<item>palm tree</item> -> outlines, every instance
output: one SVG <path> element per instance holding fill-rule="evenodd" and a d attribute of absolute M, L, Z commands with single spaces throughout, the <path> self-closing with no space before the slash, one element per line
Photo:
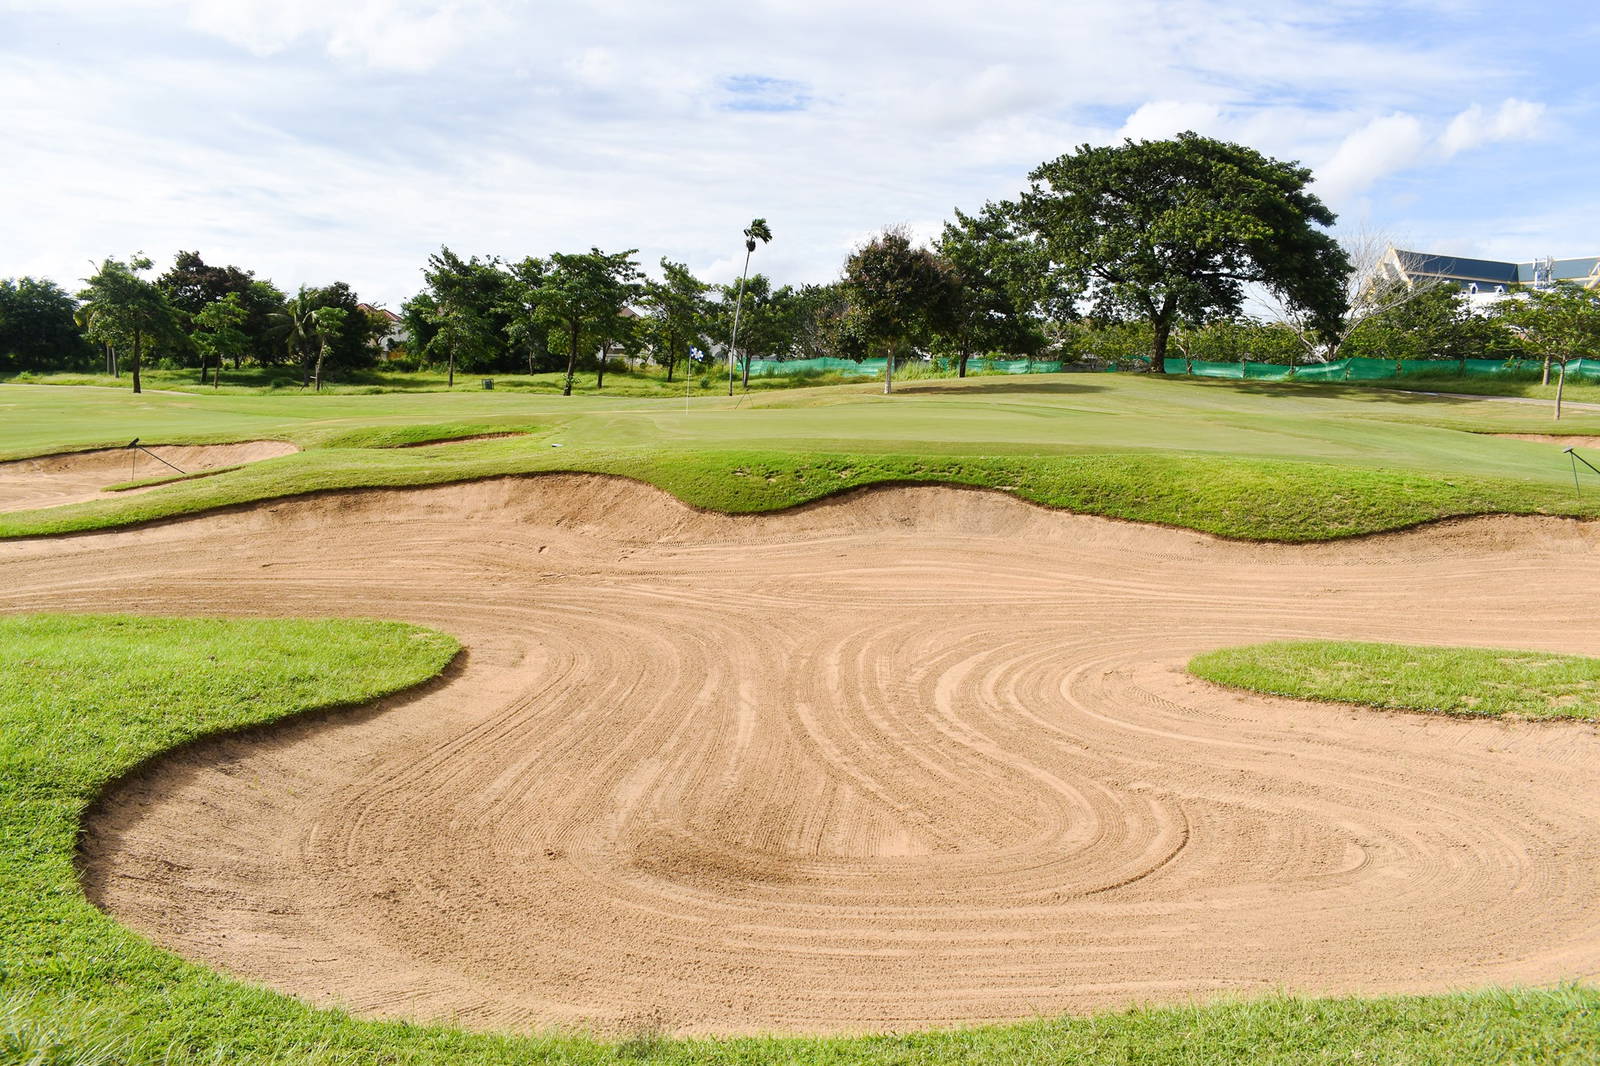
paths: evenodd
<path fill-rule="evenodd" d="M 743 231 L 747 253 L 736 303 L 736 310 L 729 350 L 729 396 L 734 395 L 734 363 L 743 297 L 750 259 L 758 240 L 764 244 L 772 240 L 772 233 L 765 219 L 757 218 Z M 748 361 L 744 368 L 744 387 L 748 389 Z"/>
<path fill-rule="evenodd" d="M 302 285 L 297 294 L 286 302 L 282 310 L 273 314 L 274 325 L 282 337 L 288 354 L 301 362 L 304 376 L 302 388 L 309 386 L 311 379 L 311 362 L 309 356 L 313 343 L 317 341 L 317 327 L 315 315 L 317 308 L 313 294 Z"/>

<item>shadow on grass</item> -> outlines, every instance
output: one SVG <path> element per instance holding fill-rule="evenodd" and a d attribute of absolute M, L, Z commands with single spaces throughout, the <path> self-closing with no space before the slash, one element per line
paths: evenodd
<path fill-rule="evenodd" d="M 894 392 L 925 395 L 959 395 L 974 396 L 1012 394 L 1020 395 L 1077 394 L 1105 391 L 1105 386 L 1088 382 L 1046 381 L 1028 381 L 1026 375 L 1017 375 L 1018 380 L 1012 377 L 998 378 L 915 380 L 895 383 Z"/>
<path fill-rule="evenodd" d="M 1498 394 L 1449 395 L 1449 382 L 1428 382 L 1426 388 L 1439 388 L 1438 392 L 1425 391 L 1424 385 L 1369 384 L 1311 380 L 1283 381 L 1195 377 L 1172 373 L 1170 380 L 1252 395 L 1277 396 L 1310 393 L 1331 398 L 1362 401 L 1370 403 L 1455 405 L 1473 403 L 1486 399 L 1494 399 Z"/>

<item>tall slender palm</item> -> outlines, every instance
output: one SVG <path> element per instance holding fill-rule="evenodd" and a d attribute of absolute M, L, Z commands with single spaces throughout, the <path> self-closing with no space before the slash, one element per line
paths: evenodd
<path fill-rule="evenodd" d="M 729 381 L 728 392 L 731 397 L 734 393 L 734 372 L 737 340 L 744 292 L 750 259 L 758 240 L 764 244 L 770 242 L 772 234 L 767 222 L 762 218 L 755 218 L 750 226 L 743 231 L 747 253 L 736 303 L 736 310 L 729 350 Z M 748 366 L 746 363 L 746 373 L 745 386 L 748 387 Z"/>

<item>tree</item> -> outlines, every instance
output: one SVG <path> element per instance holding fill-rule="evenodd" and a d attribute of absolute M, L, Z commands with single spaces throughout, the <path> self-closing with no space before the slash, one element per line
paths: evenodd
<path fill-rule="evenodd" d="M 1437 278 L 1408 276 L 1389 257 L 1394 242 L 1381 232 L 1362 230 L 1339 241 L 1351 266 L 1342 283 L 1345 310 L 1334 320 L 1280 301 L 1268 301 L 1275 319 L 1295 331 L 1306 356 L 1327 363 L 1347 355 L 1352 344 L 1359 346 L 1369 333 L 1385 331 L 1385 322 L 1410 303 L 1436 293 L 1453 292 L 1455 287 Z"/>
<path fill-rule="evenodd" d="M 273 318 L 274 333 L 280 348 L 291 361 L 299 360 L 302 370 L 302 387 L 310 386 L 315 375 L 319 386 L 325 370 L 360 368 L 373 361 L 373 324 L 359 308 L 357 296 L 346 282 L 335 282 L 323 288 L 302 287 Z M 337 308 L 345 312 L 333 334 L 319 333 L 314 312 L 322 308 Z"/>
<path fill-rule="evenodd" d="M 711 308 L 706 296 L 710 286 L 693 275 L 686 264 L 673 262 L 663 257 L 660 262 L 663 273 L 662 281 L 647 280 L 643 286 L 643 302 L 650 313 L 642 327 L 654 350 L 656 360 L 666 368 L 666 381 L 671 382 L 675 365 L 681 359 L 687 362 L 691 348 L 701 344 Z"/>
<path fill-rule="evenodd" d="M 1594 292 L 1566 282 L 1548 290 L 1532 290 L 1504 303 L 1501 319 L 1521 337 L 1530 351 L 1557 365 L 1559 372 L 1554 407 L 1554 418 L 1560 420 L 1565 377 L 1570 360 L 1600 356 L 1600 299 Z"/>
<path fill-rule="evenodd" d="M 152 266 L 151 259 L 135 254 L 127 263 L 107 257 L 93 276 L 85 280 L 86 287 L 78 294 L 84 305 L 91 338 L 115 347 L 129 343 L 132 353 L 131 367 L 133 392 L 142 392 L 141 374 L 143 349 L 147 342 L 177 339 L 182 336 L 177 315 L 164 293 L 153 283 L 137 276 Z"/>
<path fill-rule="evenodd" d="M 237 292 L 229 292 L 222 297 L 211 302 L 194 315 L 192 320 L 196 330 L 191 338 L 202 353 L 201 384 L 205 383 L 207 361 L 214 359 L 213 380 L 214 388 L 220 386 L 220 373 L 224 359 L 232 356 L 237 363 L 241 353 L 248 347 L 250 339 L 242 327 L 249 316 Z"/>
<path fill-rule="evenodd" d="M 745 282 L 748 272 L 749 262 L 758 241 L 763 244 L 770 243 L 772 236 L 770 228 L 764 218 L 756 218 L 743 232 L 747 254 L 742 272 L 738 296 L 735 302 L 734 320 L 729 343 L 729 396 L 733 395 L 734 358 L 737 346 Z M 746 362 L 743 386 L 748 390 L 748 359 Z"/>
<path fill-rule="evenodd" d="M 274 316 L 281 311 L 285 300 L 284 294 L 268 281 L 255 278 L 253 273 L 231 265 L 223 267 L 207 265 L 197 251 L 180 251 L 175 258 L 173 267 L 156 279 L 156 283 L 166 294 L 172 305 L 191 319 L 206 307 L 231 293 L 236 295 L 246 315 L 239 327 L 248 337 L 247 347 L 234 353 L 236 370 L 245 355 L 251 355 L 264 364 L 272 362 L 277 353 Z"/>
<path fill-rule="evenodd" d="M 883 343 L 886 351 L 885 395 L 892 392 L 893 364 L 900 344 L 946 314 L 958 285 L 948 265 L 927 249 L 914 247 L 903 228 L 889 228 L 855 252 L 846 263 L 845 280 L 854 301 L 861 310 L 863 326 L 868 337 Z"/>
<path fill-rule="evenodd" d="M 738 288 L 734 286 L 720 286 L 721 304 L 715 310 L 723 321 L 739 318 L 738 334 L 740 341 L 736 355 L 744 384 L 747 389 L 752 359 L 777 357 L 789 353 L 793 348 L 796 299 L 794 291 L 788 286 L 773 288 L 771 280 L 763 274 L 758 273 L 745 280 L 741 305 Z"/>
<path fill-rule="evenodd" d="M 841 281 L 822 285 L 805 285 L 794 294 L 791 323 L 794 348 L 810 357 L 826 357 L 862 360 L 868 352 L 859 310 L 852 301 L 846 285 Z"/>
<path fill-rule="evenodd" d="M 956 283 L 940 332 L 955 358 L 959 377 L 965 377 L 970 356 L 977 351 L 1001 351 L 1026 354 L 1031 358 L 1046 346 L 1039 312 L 1059 294 L 1051 284 L 1058 280 L 1048 268 L 1041 243 L 1018 234 L 1012 213 L 1003 205 L 988 203 L 978 215 L 968 215 L 956 209 L 956 221 L 946 223 L 935 250 L 948 263 Z"/>
<path fill-rule="evenodd" d="M 321 350 L 317 338 L 315 312 L 318 306 L 314 291 L 302 285 L 294 296 L 286 302 L 284 308 L 275 316 L 275 327 L 283 347 L 291 361 L 299 361 L 304 369 L 303 387 L 310 383 L 311 359 Z"/>
<path fill-rule="evenodd" d="M 455 369 L 458 363 L 470 371 L 488 367 L 506 347 L 509 317 L 506 306 L 508 275 L 500 269 L 497 260 L 480 261 L 477 256 L 465 261 L 442 245 L 438 254 L 430 255 L 424 277 L 432 297 L 433 330 L 426 345 L 419 354 L 436 357 L 443 355 L 447 365 L 447 386 L 452 386 Z"/>
<path fill-rule="evenodd" d="M 1033 170 L 1017 216 L 1044 243 L 1053 267 L 1070 286 L 1079 288 L 1107 318 L 1131 311 L 1150 323 L 1155 338 L 1151 370 L 1162 373 L 1170 331 L 1178 321 L 1200 322 L 1216 315 L 1238 314 L 1248 286 L 1261 285 L 1321 329 L 1331 328 L 1345 311 L 1341 285 L 1350 267 L 1343 251 L 1321 228 L 1333 225 L 1336 216 L 1307 188 L 1312 178 L 1309 169 L 1265 157 L 1251 148 L 1185 133 L 1172 140 L 1128 142 L 1112 147 L 1083 146 Z"/>
<path fill-rule="evenodd" d="M 548 344 L 549 327 L 540 314 L 540 293 L 550 266 L 547 260 L 535 257 L 526 257 L 519 262 L 506 267 L 507 277 L 501 293 L 500 309 L 504 317 L 503 330 L 510 345 L 523 353 L 527 370 L 531 376 L 537 369 L 547 367 L 550 357 Z"/>
<path fill-rule="evenodd" d="M 638 249 L 609 254 L 593 248 L 587 253 L 554 253 L 537 293 L 538 314 L 555 331 L 564 337 L 568 354 L 563 396 L 571 396 L 579 351 L 586 337 L 600 349 L 597 364 L 597 389 L 602 387 L 605 367 L 605 346 L 625 330 L 620 314 L 639 289 L 638 280 L 642 277 L 632 257 Z"/>
<path fill-rule="evenodd" d="M 40 370 L 80 368 L 86 366 L 92 356 L 92 349 L 80 331 L 76 320 L 77 304 L 71 295 L 52 281 L 24 277 L 0 280 L 0 370 Z"/>
<path fill-rule="evenodd" d="M 345 308 L 330 305 L 315 308 L 312 312 L 313 330 L 317 345 L 317 352 L 314 376 L 316 391 L 320 391 L 323 367 L 325 358 L 339 340 L 349 312 Z"/>

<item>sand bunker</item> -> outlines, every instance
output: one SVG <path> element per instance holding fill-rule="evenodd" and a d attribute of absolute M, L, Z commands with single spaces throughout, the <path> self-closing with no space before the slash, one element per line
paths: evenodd
<path fill-rule="evenodd" d="M 1307 704 L 1231 693 L 1187 677 L 1185 659 L 1215 646 L 1279 638 L 1350 638 L 1533 647 L 1600 655 L 1595 569 L 1600 527 L 1561 520 L 1487 519 L 1332 546 L 1264 547 L 1042 510 L 994 493 L 918 487 L 863 493 L 785 515 L 738 519 L 698 513 L 649 488 L 611 479 L 552 476 L 286 501 L 147 529 L 0 545 L 4 609 L 393 617 L 431 624 L 459 635 L 469 651 L 443 682 L 411 697 L 201 745 L 164 758 L 108 795 L 87 824 L 82 871 L 90 897 L 134 928 L 183 955 L 310 1000 L 373 1016 L 449 1019 L 480 1029 L 578 1025 L 621 1034 L 655 1021 L 676 1032 L 885 1030 L 1276 990 L 1373 994 L 1600 975 L 1600 728 L 1580 723 L 1477 722 Z"/>
<path fill-rule="evenodd" d="M 150 454 L 127 448 L 70 453 L 0 463 L 0 512 L 26 510 L 102 498 L 106 486 L 150 478 L 178 476 L 178 472 L 159 460 L 164 460 L 186 473 L 195 473 L 287 455 L 299 451 L 295 445 L 280 441 L 256 441 L 216 445 L 147 445 Z M 148 491 L 144 489 L 129 489 L 127 493 Z"/>
<path fill-rule="evenodd" d="M 1549 444 L 1565 448 L 1572 447 L 1589 449 L 1600 448 L 1600 437 L 1575 435 L 1518 433 L 1501 433 L 1492 435 L 1497 437 Z"/>

